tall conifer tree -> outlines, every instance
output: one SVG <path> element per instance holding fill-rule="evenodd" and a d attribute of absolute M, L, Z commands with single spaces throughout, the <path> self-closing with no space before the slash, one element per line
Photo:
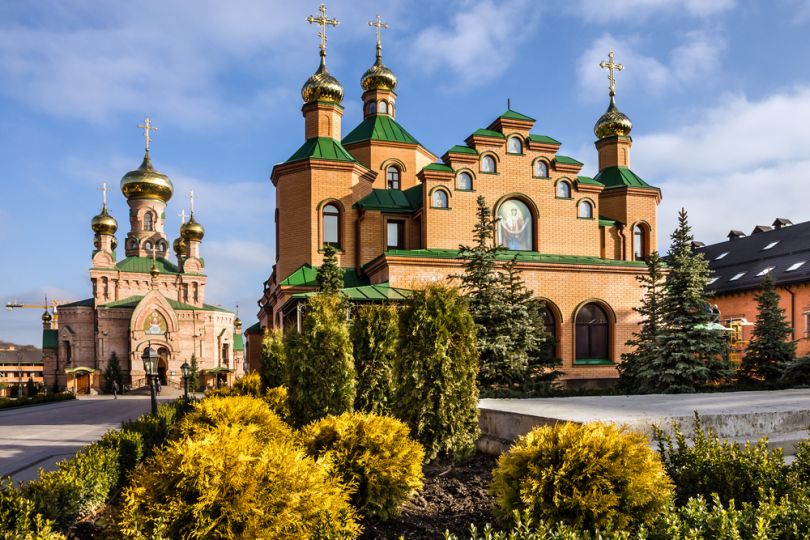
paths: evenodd
<path fill-rule="evenodd" d="M 344 287 L 344 281 L 343 272 L 339 265 L 336 248 L 326 243 L 323 250 L 324 254 L 323 264 L 318 268 L 316 279 L 318 283 L 320 291 L 324 293 L 335 293 Z"/>
<path fill-rule="evenodd" d="M 705 291 L 711 272 L 702 254 L 694 254 L 692 250 L 693 237 L 686 212 L 683 208 L 679 213 L 678 227 L 672 234 L 669 255 L 667 260 L 670 270 L 666 278 L 665 291 L 661 321 L 660 355 L 653 365 L 656 375 L 656 390 L 669 393 L 692 392 L 722 380 L 730 374 L 725 334 L 713 327 L 714 315 L 709 306 Z"/>
<path fill-rule="evenodd" d="M 779 306 L 779 296 L 775 289 L 775 285 L 770 272 L 763 281 L 760 293 L 754 297 L 758 304 L 758 315 L 750 342 L 740 368 L 740 375 L 753 380 L 763 379 L 767 384 L 772 384 L 778 381 L 787 366 L 794 360 L 796 349 L 796 342 L 786 338 L 791 335 L 792 329 L 785 319 L 784 312 Z"/>

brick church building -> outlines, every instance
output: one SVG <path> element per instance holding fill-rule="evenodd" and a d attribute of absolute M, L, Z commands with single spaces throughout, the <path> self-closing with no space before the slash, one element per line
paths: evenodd
<path fill-rule="evenodd" d="M 561 143 L 545 133 L 533 117 L 508 109 L 484 126 L 471 125 L 463 144 L 449 143 L 446 151 L 437 153 L 423 146 L 403 125 L 405 119 L 398 116 L 397 76 L 383 63 L 378 31 L 376 62 L 361 76 L 363 120 L 351 129 L 342 129 L 343 87 L 327 69 L 325 44 L 322 40 L 320 66 L 302 87 L 304 134 L 300 148 L 272 169 L 277 205 L 275 212 L 276 262 L 259 301 L 259 321 L 262 328 L 285 326 L 294 320 L 295 296 L 315 289 L 315 271 L 322 262 L 324 244 L 337 246 L 346 278 L 345 295 L 360 300 L 396 298 L 399 291 L 460 273 L 464 262 L 458 259 L 459 243 L 471 244 L 478 197 L 483 195 L 499 221 L 498 241 L 509 249 L 508 258 L 516 254 L 527 286 L 547 303 L 546 325 L 553 337 L 554 354 L 562 360 L 563 379 L 572 384 L 617 377 L 616 367 L 639 320 L 634 310 L 643 294 L 636 278 L 647 271 L 643 259 L 656 248 L 657 209 L 662 193 L 630 169 L 631 120 L 616 107 L 613 74 L 622 67 L 612 59 L 601 64 L 609 70 L 610 98 L 608 109 L 594 125 L 599 172 L 593 179 L 579 174 L 583 163 L 560 153 Z M 261 331 L 250 336 L 250 365 L 258 361 Z M 315 22 L 330 24 L 323 14 Z"/>

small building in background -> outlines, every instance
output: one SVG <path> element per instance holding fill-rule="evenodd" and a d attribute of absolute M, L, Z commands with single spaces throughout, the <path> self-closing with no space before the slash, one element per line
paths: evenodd
<path fill-rule="evenodd" d="M 0 342 L 0 397 L 16 397 L 27 396 L 31 387 L 37 392 L 43 387 L 43 362 L 42 351 L 32 346 L 21 346 L 9 343 Z"/>

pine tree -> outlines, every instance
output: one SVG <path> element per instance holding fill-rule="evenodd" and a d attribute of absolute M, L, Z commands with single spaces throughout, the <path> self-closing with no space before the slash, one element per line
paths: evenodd
<path fill-rule="evenodd" d="M 367 304 L 356 307 L 351 329 L 351 333 L 357 378 L 357 394 L 355 400 L 355 410 L 383 414 L 390 413 L 393 396 L 393 367 L 397 356 L 399 343 L 398 312 L 395 306 L 388 304 Z"/>
<path fill-rule="evenodd" d="M 787 366 L 794 360 L 796 349 L 796 342 L 787 340 L 788 336 L 792 334 L 792 329 L 785 319 L 784 312 L 779 306 L 779 296 L 775 289 L 775 284 L 770 272 L 763 281 L 759 294 L 754 297 L 758 304 L 758 313 L 752 337 L 739 370 L 740 375 L 751 380 L 764 380 L 765 383 L 772 384 L 779 380 Z"/>
<path fill-rule="evenodd" d="M 662 330 L 662 315 L 665 280 L 663 261 L 656 250 L 646 259 L 647 273 L 637 278 L 644 292 L 639 306 L 633 309 L 642 317 L 638 328 L 626 345 L 633 348 L 631 352 L 622 354 L 622 362 L 618 366 L 621 386 L 629 392 L 641 393 L 654 391 L 659 388 L 657 374 L 655 370 L 656 364 L 661 355 L 660 339 Z"/>
<path fill-rule="evenodd" d="M 276 387 L 286 384 L 286 365 L 283 340 L 283 332 L 279 329 L 267 329 L 263 335 L 259 374 L 264 389 Z"/>
<path fill-rule="evenodd" d="M 343 272 L 339 265 L 337 254 L 337 250 L 332 245 L 326 244 L 323 249 L 324 253 L 324 257 L 323 264 L 319 267 L 316 278 L 318 283 L 320 292 L 327 293 L 335 293 L 344 287 L 344 283 Z"/>
<path fill-rule="evenodd" d="M 191 357 L 188 382 L 190 391 L 195 393 L 199 388 L 199 366 L 196 355 L 194 352 Z"/>
<path fill-rule="evenodd" d="M 670 393 L 693 392 L 724 379 L 730 375 L 725 335 L 712 326 L 714 316 L 709 307 L 705 291 L 710 275 L 709 267 L 702 254 L 693 254 L 692 249 L 693 238 L 686 211 L 682 209 L 679 214 L 679 225 L 671 236 L 672 240 L 667 262 L 670 270 L 666 277 L 664 298 L 661 318 L 660 355 L 653 367 L 655 374 L 655 390 Z"/>
<path fill-rule="evenodd" d="M 118 384 L 119 392 L 123 385 L 123 376 L 121 370 L 120 363 L 114 350 L 108 361 L 104 374 L 105 392 L 108 393 L 112 393 L 113 380 Z"/>

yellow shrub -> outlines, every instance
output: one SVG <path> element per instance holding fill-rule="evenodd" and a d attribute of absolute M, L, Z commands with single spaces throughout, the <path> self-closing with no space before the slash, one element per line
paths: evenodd
<path fill-rule="evenodd" d="M 193 410 L 184 417 L 180 427 L 181 434 L 194 437 L 219 426 L 255 426 L 261 438 L 270 439 L 293 440 L 292 429 L 278 417 L 264 400 L 248 396 L 230 396 L 228 397 L 208 397 L 195 404 Z"/>
<path fill-rule="evenodd" d="M 324 467 L 305 455 L 292 442 L 279 439 L 266 440 L 256 437 L 257 427 L 233 424 L 217 426 L 199 434 L 197 438 L 184 437 L 162 448 L 134 475 L 132 484 L 124 491 L 120 527 L 124 535 L 133 538 L 236 538 L 292 540 L 307 539 L 354 539 L 362 532 L 345 492 Z"/>
<path fill-rule="evenodd" d="M 290 424 L 291 418 L 291 414 L 288 399 L 288 389 L 284 386 L 279 386 L 266 389 L 263 399 L 269 404 L 271 410 L 277 414 L 281 418 Z"/>
<path fill-rule="evenodd" d="M 664 510 L 673 493 L 672 483 L 665 472 L 659 456 L 650 448 L 648 439 L 641 433 L 610 424 L 596 423 L 585 424 L 561 423 L 553 426 L 538 427 L 523 437 L 507 452 L 502 454 L 494 471 L 491 489 L 496 498 L 496 515 L 507 523 L 515 510 L 528 512 L 533 520 L 561 521 L 582 529 L 608 528 L 623 529 L 644 523 L 649 524 Z"/>
<path fill-rule="evenodd" d="M 394 514 L 398 505 L 423 487 L 422 463 L 424 459 L 424 450 L 420 444 L 410 439 L 408 427 L 398 419 L 367 413 L 344 413 L 339 416 L 327 416 L 303 428 L 300 437 L 308 454 L 325 462 L 351 493 L 353 505 L 365 516 L 377 516 L 385 519 Z"/>

